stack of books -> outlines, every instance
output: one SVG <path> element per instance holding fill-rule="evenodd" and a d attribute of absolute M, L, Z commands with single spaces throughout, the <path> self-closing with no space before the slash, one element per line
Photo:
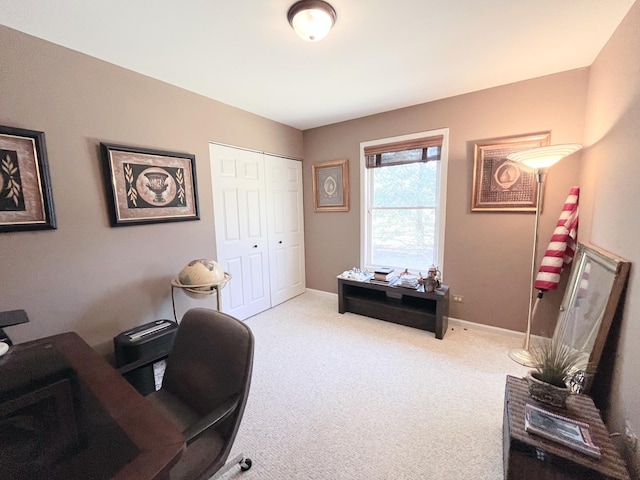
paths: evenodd
<path fill-rule="evenodd" d="M 383 285 L 392 285 L 398 278 L 396 274 L 394 269 L 389 267 L 382 267 L 374 270 L 374 275 L 372 279 L 370 279 L 370 283 L 378 284 Z"/>
<path fill-rule="evenodd" d="M 418 277 L 414 275 L 406 274 L 404 274 L 399 277 L 398 283 L 398 287 L 399 286 L 407 288 L 416 289 L 419 287 Z"/>

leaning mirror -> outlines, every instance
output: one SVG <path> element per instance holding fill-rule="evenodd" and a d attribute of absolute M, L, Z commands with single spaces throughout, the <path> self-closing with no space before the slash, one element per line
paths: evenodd
<path fill-rule="evenodd" d="M 591 385 L 591 381 L 597 370 L 600 359 L 629 271 L 630 263 L 620 257 L 594 246 L 580 243 L 577 248 L 574 263 L 560 309 L 560 312 L 554 333 L 554 339 L 584 353 L 583 372 L 577 389 L 582 393 L 587 393 Z"/>

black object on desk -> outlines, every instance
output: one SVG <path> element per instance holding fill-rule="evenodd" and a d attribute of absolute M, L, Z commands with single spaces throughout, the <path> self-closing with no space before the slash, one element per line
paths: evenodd
<path fill-rule="evenodd" d="M 4 332 L 3 328 L 11 326 L 29 322 L 27 315 L 25 311 L 21 309 L 19 310 L 15 310 L 0 312 L 0 342 L 3 342 L 10 346 L 12 345 L 12 342 L 8 335 Z"/>

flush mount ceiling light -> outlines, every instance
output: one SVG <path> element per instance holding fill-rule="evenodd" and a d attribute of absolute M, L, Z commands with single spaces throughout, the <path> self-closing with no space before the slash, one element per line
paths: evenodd
<path fill-rule="evenodd" d="M 301 0 L 291 6 L 287 15 L 288 20 L 296 33 L 302 38 L 307 41 L 315 42 L 320 40 L 326 36 L 335 23 L 337 16 L 335 9 L 329 4 L 321 0 Z"/>

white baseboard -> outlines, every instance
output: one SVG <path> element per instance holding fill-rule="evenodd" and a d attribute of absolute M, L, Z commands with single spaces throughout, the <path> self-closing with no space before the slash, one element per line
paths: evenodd
<path fill-rule="evenodd" d="M 320 294 L 327 296 L 330 296 L 337 297 L 337 293 L 328 292 L 315 289 L 306 288 L 306 291 L 309 292 Z"/>
<path fill-rule="evenodd" d="M 450 316 L 448 324 L 449 328 L 454 327 L 478 331 L 482 331 L 490 333 L 503 335 L 515 338 L 524 339 L 525 333 L 499 327 L 477 323 L 455 318 Z M 307 288 L 306 291 L 327 296 L 337 297 L 336 293 L 329 292 L 320 290 Z M 542 338 L 532 334 L 531 338 Z"/>
<path fill-rule="evenodd" d="M 524 340 L 525 332 L 521 332 L 483 324 L 476 323 L 450 317 L 449 318 L 449 328 L 454 327 L 464 328 L 465 329 L 479 331 L 483 331 L 496 334 L 503 335 Z M 544 338 L 538 335 L 532 335 L 530 337 L 530 341 L 534 340 L 538 342 Z"/>
<path fill-rule="evenodd" d="M 482 324 L 477 323 L 455 318 L 453 317 L 449 317 L 448 327 L 457 327 L 466 329 L 471 330 L 481 331 L 508 336 L 516 338 L 523 338 L 525 333 L 503 328 Z"/>

